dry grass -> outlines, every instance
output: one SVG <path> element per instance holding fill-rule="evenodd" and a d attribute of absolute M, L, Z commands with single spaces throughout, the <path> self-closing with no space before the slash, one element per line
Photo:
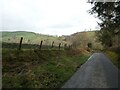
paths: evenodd
<path fill-rule="evenodd" d="M 106 53 L 107 55 L 115 66 L 119 68 L 117 69 L 120 69 L 120 52 L 118 52 L 110 50 L 111 51 L 106 51 Z"/>
<path fill-rule="evenodd" d="M 84 55 L 78 50 L 25 50 L 18 52 L 15 50 L 3 49 L 3 76 L 2 81 L 3 79 L 2 85 L 3 83 L 3 88 L 60 88 L 74 73 L 81 64 L 86 63 L 84 62 L 88 59 L 89 55 Z"/>

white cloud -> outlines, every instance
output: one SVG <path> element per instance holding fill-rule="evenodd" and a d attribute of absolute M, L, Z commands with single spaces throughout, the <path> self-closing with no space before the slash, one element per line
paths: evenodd
<path fill-rule="evenodd" d="M 13 31 L 20 30 L 25 31 L 23 30 L 31 31 L 39 33 L 57 35 L 66 35 L 70 34 L 87 29 L 93 29 L 97 26 L 96 19 L 92 16 L 90 16 L 87 12 L 91 7 L 91 5 L 84 0 L 2 0 L 3 4 L 3 5 L 0 9 L 2 9 L 2 26 L 4 27 L 0 27 L 1 30 Z"/>

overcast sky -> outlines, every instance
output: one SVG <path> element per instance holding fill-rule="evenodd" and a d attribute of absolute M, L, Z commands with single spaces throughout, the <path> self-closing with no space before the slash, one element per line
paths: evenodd
<path fill-rule="evenodd" d="M 1 19 L 0 26 L 0 30 L 5 31 L 30 31 L 38 33 L 54 35 L 68 35 L 77 32 L 83 31 L 85 30 L 96 29 L 97 25 L 97 21 L 99 21 L 93 16 L 88 14 L 90 13 L 86 12 L 91 8 L 91 4 L 86 2 L 88 1 L 86 0 L 0 0 L 1 5 L 0 6 L 0 15 Z"/>

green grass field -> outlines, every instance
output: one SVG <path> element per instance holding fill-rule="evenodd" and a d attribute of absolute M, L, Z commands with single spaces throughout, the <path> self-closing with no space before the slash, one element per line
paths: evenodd
<path fill-rule="evenodd" d="M 24 49 L 20 51 L 18 51 L 15 49 L 11 49 L 3 48 L 2 51 L 2 61 L 3 67 L 2 72 L 3 77 L 2 78 L 2 82 L 3 88 L 60 88 L 75 72 L 80 66 L 82 64 L 88 59 L 89 55 L 90 54 L 82 54 L 81 51 L 75 50 L 37 50 L 28 50 Z"/>
<path fill-rule="evenodd" d="M 45 35 L 32 32 L 20 31 L 15 31 L 17 32 L 0 32 L 1 33 L 2 33 L 2 42 L 11 43 L 19 43 L 20 42 L 20 38 L 23 37 L 23 44 L 38 44 L 39 45 L 41 41 L 42 40 L 43 40 L 43 44 L 46 45 L 51 45 L 54 40 L 56 46 L 57 45 L 60 43 L 64 43 L 63 44 L 67 42 L 63 41 L 64 38 L 62 37 L 58 37 L 49 35 Z"/>

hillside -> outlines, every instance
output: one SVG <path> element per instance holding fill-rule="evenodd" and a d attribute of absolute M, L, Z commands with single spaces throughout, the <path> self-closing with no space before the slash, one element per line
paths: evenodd
<path fill-rule="evenodd" d="M 44 42 L 44 44 L 51 44 L 54 40 L 56 45 L 57 44 L 60 42 L 64 43 L 62 42 L 62 38 L 57 37 L 53 36 L 40 34 L 32 32 L 21 31 L 17 31 L 15 32 L 2 32 L 2 40 L 3 42 L 12 43 L 19 43 L 21 37 L 23 37 L 23 43 L 26 44 L 39 44 L 42 39 Z"/>
<path fill-rule="evenodd" d="M 96 49 L 101 49 L 102 47 L 102 46 L 98 40 L 97 41 L 96 31 L 85 31 L 83 32 L 78 32 L 71 35 L 67 37 L 66 37 L 65 41 L 68 42 L 70 42 L 71 43 L 73 47 L 78 48 L 87 48 L 88 47 L 88 43 L 91 43 L 91 48 Z"/>
<path fill-rule="evenodd" d="M 95 31 L 94 31 L 78 32 L 71 35 L 67 36 L 64 35 L 59 37 L 50 35 L 45 35 L 32 32 L 20 31 L 18 31 L 14 32 L 2 32 L 2 42 L 9 43 L 19 43 L 21 37 L 23 37 L 23 44 L 40 44 L 40 41 L 43 40 L 43 45 L 48 45 L 50 46 L 54 40 L 54 45 L 57 46 L 60 44 L 58 43 L 62 43 L 61 46 L 64 46 L 64 44 L 71 45 L 72 45 L 73 48 L 86 48 L 88 47 L 88 43 L 91 43 L 92 44 L 92 48 L 95 49 L 102 48 L 100 44 L 97 40 L 96 38 Z"/>

